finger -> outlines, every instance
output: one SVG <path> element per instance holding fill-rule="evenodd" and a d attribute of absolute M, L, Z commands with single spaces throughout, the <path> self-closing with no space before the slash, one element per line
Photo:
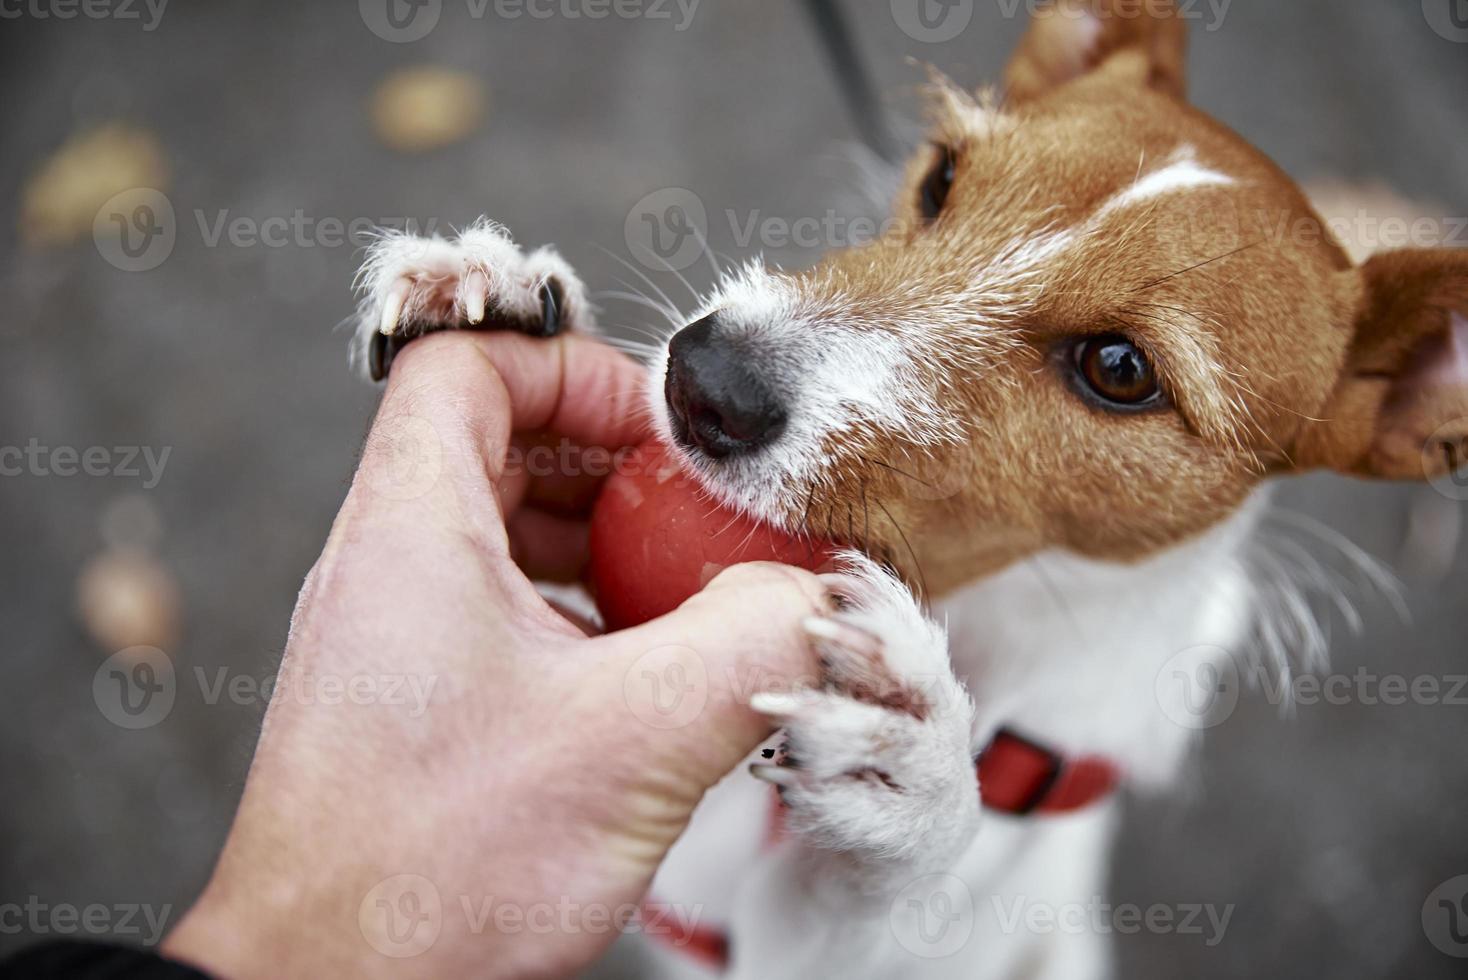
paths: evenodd
<path fill-rule="evenodd" d="M 533 508 L 520 509 L 509 519 L 508 528 L 511 555 L 526 576 L 532 579 L 563 583 L 578 582 L 589 558 L 589 527 L 586 522 L 561 517 Z"/>
<path fill-rule="evenodd" d="M 626 744 L 646 743 L 648 778 L 670 781 L 663 788 L 676 798 L 696 800 L 706 788 L 724 776 L 771 733 L 771 722 L 750 706 L 750 699 L 763 692 L 808 690 L 818 684 L 818 660 L 801 625 L 811 616 L 827 614 L 832 606 L 824 588 L 813 574 L 787 566 L 761 563 L 730 567 L 673 613 L 638 628 L 608 635 L 595 642 L 616 650 L 609 662 L 616 665 L 627 711 L 622 716 Z"/>
<path fill-rule="evenodd" d="M 587 637 L 599 636 L 603 631 L 597 619 L 587 615 L 580 609 L 567 604 L 559 598 L 545 597 L 546 604 L 556 613 Z"/>
<path fill-rule="evenodd" d="M 388 384 L 362 452 L 360 464 L 343 513 L 348 520 L 361 517 L 471 536 L 479 546 L 500 554 L 509 554 L 495 485 L 510 430 L 513 405 L 508 389 L 493 364 L 457 333 L 429 335 L 407 346 L 395 360 Z"/>
<path fill-rule="evenodd" d="M 588 516 L 608 473 L 597 470 L 590 472 L 578 472 L 570 471 L 543 479 L 532 480 L 528 487 L 524 502 L 539 508 L 566 516 Z"/>
<path fill-rule="evenodd" d="M 495 500 L 512 431 L 551 429 L 579 444 L 621 447 L 646 435 L 640 404 L 643 371 L 631 359 L 590 338 L 571 334 L 544 341 L 515 334 L 447 331 L 411 342 L 397 357 L 353 489 L 358 502 L 388 503 L 422 521 L 425 511 L 483 536 L 487 543 L 503 547 L 505 535 L 494 528 L 504 510 Z"/>
<path fill-rule="evenodd" d="M 520 505 L 525 504 L 567 517 L 588 514 L 605 479 L 620 466 L 622 457 L 616 452 L 599 447 L 582 447 L 557 434 L 543 433 L 518 433 L 513 437 L 500 486 L 502 499 L 507 513 L 513 514 Z"/>
<path fill-rule="evenodd" d="M 513 431 L 548 430 L 582 446 L 622 447 L 642 442 L 649 434 L 644 398 L 647 371 L 627 356 L 586 335 L 570 333 L 547 340 L 511 333 L 469 333 L 461 334 L 499 371 L 509 394 L 513 415 Z"/>

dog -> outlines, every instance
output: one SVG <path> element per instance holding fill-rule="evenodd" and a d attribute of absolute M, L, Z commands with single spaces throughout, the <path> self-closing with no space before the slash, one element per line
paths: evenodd
<path fill-rule="evenodd" d="M 1391 481 L 1439 478 L 1468 461 L 1468 251 L 1408 249 L 1352 263 L 1293 180 L 1241 138 L 1185 101 L 1186 26 L 1171 0 L 1062 0 L 1039 7 L 998 92 L 969 93 L 935 78 L 930 139 L 908 165 L 888 232 L 796 274 L 748 266 L 721 283 L 688 325 L 660 347 L 649 371 L 648 401 L 656 429 L 713 498 L 764 521 L 846 543 L 862 555 L 840 581 L 841 611 L 806 624 L 825 669 L 820 690 L 758 694 L 751 703 L 783 729 L 783 740 L 711 791 L 654 883 L 658 902 L 704 914 L 651 954 L 660 974 L 734 977 L 1083 978 L 1108 976 L 1110 957 L 1100 929 L 1031 929 L 1003 920 L 1016 901 L 1060 910 L 1103 893 L 1119 788 L 1162 789 L 1177 781 L 1198 738 L 1196 690 L 1170 677 L 1217 677 L 1242 650 L 1293 644 L 1266 620 L 1281 603 L 1254 563 L 1270 480 L 1317 469 Z M 552 248 L 524 253 L 502 227 L 483 221 L 451 240 L 388 236 L 373 247 L 361 274 L 355 356 L 378 377 L 398 349 L 420 333 L 496 322 L 543 335 L 596 328 L 584 285 Z M 772 844 L 769 782 L 778 787 L 780 833 Z"/>

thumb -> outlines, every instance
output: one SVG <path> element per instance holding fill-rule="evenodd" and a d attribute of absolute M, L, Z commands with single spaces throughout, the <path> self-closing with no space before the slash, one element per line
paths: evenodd
<path fill-rule="evenodd" d="M 495 486 L 500 477 L 510 436 L 513 402 L 501 374 L 469 334 L 455 331 L 436 334 L 413 341 L 395 358 L 383 398 L 366 441 L 345 510 L 350 516 L 365 514 L 380 522 L 397 522 L 410 529 L 444 528 L 467 534 L 482 549 L 503 555 L 508 548 Z"/>
<path fill-rule="evenodd" d="M 764 691 L 784 691 L 812 687 L 818 676 L 818 662 L 805 637 L 802 624 L 807 617 L 829 613 L 830 597 L 815 574 L 771 562 L 731 566 L 673 612 L 647 624 L 601 638 L 618 649 L 613 659 L 622 674 L 627 719 L 642 737 L 632 741 L 649 747 L 644 757 L 651 770 L 684 784 L 666 787 L 695 801 L 770 735 L 774 727 L 749 706 L 750 698 Z"/>

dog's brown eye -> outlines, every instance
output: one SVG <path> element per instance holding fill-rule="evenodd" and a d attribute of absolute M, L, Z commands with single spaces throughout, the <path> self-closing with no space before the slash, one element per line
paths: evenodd
<path fill-rule="evenodd" d="M 1085 339 L 1076 344 L 1074 356 L 1077 373 L 1090 393 L 1113 406 L 1135 408 L 1150 406 L 1160 399 L 1161 391 L 1153 368 L 1146 356 L 1139 348 L 1124 337 L 1113 335 Z"/>
<path fill-rule="evenodd" d="M 955 178 L 956 166 L 956 157 L 951 147 L 938 146 L 939 158 L 922 183 L 920 193 L 920 207 L 925 220 L 931 221 L 937 218 L 943 209 Z"/>

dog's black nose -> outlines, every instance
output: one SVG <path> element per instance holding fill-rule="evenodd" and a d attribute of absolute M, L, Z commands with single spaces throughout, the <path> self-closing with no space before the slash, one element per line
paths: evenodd
<path fill-rule="evenodd" d="M 748 355 L 719 330 L 716 313 L 685 327 L 671 340 L 664 392 L 670 411 L 675 437 L 686 446 L 695 447 L 717 459 L 749 452 L 773 442 L 784 430 L 788 416 L 773 390 L 751 366 Z"/>

